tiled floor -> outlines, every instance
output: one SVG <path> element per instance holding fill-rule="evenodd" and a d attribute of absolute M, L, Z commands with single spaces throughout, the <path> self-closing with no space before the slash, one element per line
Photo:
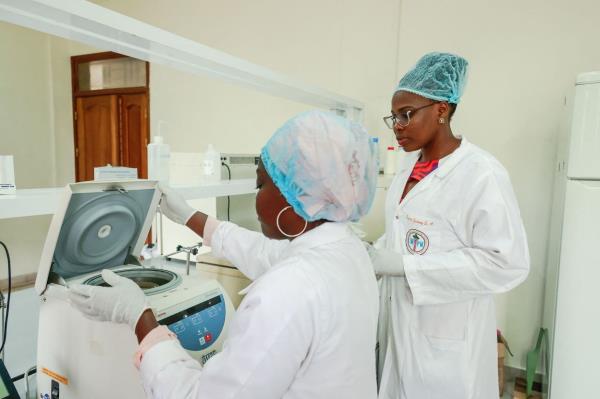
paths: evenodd
<path fill-rule="evenodd" d="M 510 380 L 507 379 L 505 387 L 505 391 L 501 399 L 512 399 L 512 395 L 514 387 L 514 379 Z M 547 399 L 547 395 L 543 397 Z"/>
<path fill-rule="evenodd" d="M 514 379 L 507 378 L 506 382 L 505 383 L 505 388 L 503 396 L 502 395 L 501 399 L 511 399 L 512 397 L 513 390 L 514 386 Z"/>

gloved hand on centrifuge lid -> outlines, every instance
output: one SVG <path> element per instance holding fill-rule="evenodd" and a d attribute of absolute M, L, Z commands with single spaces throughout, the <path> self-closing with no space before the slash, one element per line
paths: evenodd
<path fill-rule="evenodd" d="M 404 277 L 405 275 L 403 256 L 401 253 L 386 249 L 377 249 L 370 245 L 367 245 L 366 248 L 372 262 L 375 274 L 378 276 L 389 276 Z"/>
<path fill-rule="evenodd" d="M 69 298 L 72 305 L 80 311 L 88 318 L 100 321 L 108 321 L 116 323 L 128 324 L 134 330 L 139 319 L 143 312 L 149 308 L 145 295 L 140 287 L 133 281 L 129 279 L 118 275 L 112 271 L 106 269 L 102 271 L 102 279 L 112 287 L 101 287 L 77 284 L 73 285 L 69 288 Z"/>
<path fill-rule="evenodd" d="M 196 211 L 196 210 L 189 206 L 183 197 L 167 185 L 160 183 L 159 182 L 158 187 L 162 194 L 160 205 L 161 212 L 168 218 L 174 222 L 185 225 Z"/>

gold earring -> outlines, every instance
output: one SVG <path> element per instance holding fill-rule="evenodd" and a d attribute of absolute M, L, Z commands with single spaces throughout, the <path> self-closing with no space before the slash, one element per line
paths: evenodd
<path fill-rule="evenodd" d="M 441 117 L 438 119 L 438 123 L 440 124 L 444 124 L 445 123 L 445 119 Z"/>

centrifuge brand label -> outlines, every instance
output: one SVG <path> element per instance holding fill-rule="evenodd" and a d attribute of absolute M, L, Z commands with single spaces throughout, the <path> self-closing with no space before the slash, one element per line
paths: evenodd
<path fill-rule="evenodd" d="M 217 352 L 218 351 L 214 350 L 206 354 L 201 357 L 201 364 L 204 365 L 210 358 L 214 356 Z"/>

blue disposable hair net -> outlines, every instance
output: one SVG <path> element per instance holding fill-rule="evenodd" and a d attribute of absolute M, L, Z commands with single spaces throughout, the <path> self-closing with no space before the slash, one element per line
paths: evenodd
<path fill-rule="evenodd" d="M 463 58 L 457 55 L 446 53 L 432 52 L 423 56 L 411 70 L 404 75 L 397 86 L 396 91 L 404 91 L 411 92 L 430 99 L 440 101 L 445 101 L 449 103 L 458 104 L 464 90 L 467 78 L 467 72 L 468 62 Z"/>
<path fill-rule="evenodd" d="M 309 111 L 292 118 L 276 131 L 263 148 L 261 152 L 261 160 L 270 177 L 297 214 L 309 222 L 322 219 L 336 222 L 355 221 L 367 213 L 373 201 L 378 171 L 378 161 L 376 145 L 362 126 L 332 113 L 320 111 Z"/>

